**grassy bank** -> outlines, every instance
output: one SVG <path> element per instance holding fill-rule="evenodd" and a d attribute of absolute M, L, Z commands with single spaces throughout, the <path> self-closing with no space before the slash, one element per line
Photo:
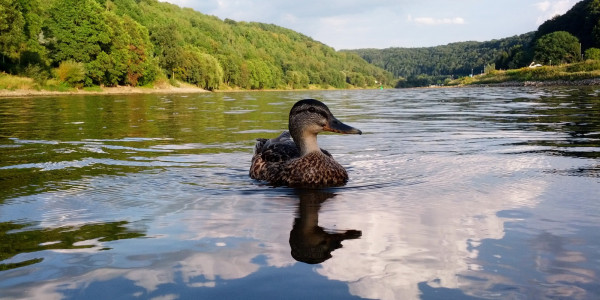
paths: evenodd
<path fill-rule="evenodd" d="M 37 81 L 31 78 L 24 77 L 0 73 L 0 97 L 44 96 L 51 95 L 86 94 L 138 94 L 161 93 L 192 93 L 205 92 L 207 91 L 194 85 L 177 82 L 171 82 L 167 80 L 158 80 L 151 85 L 139 87 L 122 86 L 112 87 L 103 87 L 97 86 L 77 88 L 68 85 L 56 79 L 50 79 L 42 81 Z"/>
<path fill-rule="evenodd" d="M 560 82 L 566 84 L 581 81 L 600 78 L 600 60 L 586 60 L 588 61 L 578 63 L 555 66 L 544 66 L 533 68 L 528 67 L 519 69 L 501 71 L 497 70 L 482 75 L 478 75 L 471 77 L 464 77 L 448 82 L 447 85 L 452 86 L 480 84 L 498 84 L 510 82 L 517 82 L 521 83 L 530 82 Z"/>
<path fill-rule="evenodd" d="M 37 81 L 31 78 L 24 77 L 6 74 L 0 72 L 0 90 L 14 91 L 17 90 L 28 90 L 43 91 L 41 90 L 52 91 L 67 92 L 77 90 L 74 88 L 70 87 L 64 83 L 54 79 L 52 79 L 41 81 Z"/>

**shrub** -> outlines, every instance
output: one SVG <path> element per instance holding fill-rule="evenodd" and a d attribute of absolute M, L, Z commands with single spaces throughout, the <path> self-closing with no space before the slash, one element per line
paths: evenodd
<path fill-rule="evenodd" d="M 580 63 L 572 64 L 568 66 L 567 66 L 566 70 L 569 72 L 589 72 L 597 70 L 600 70 L 600 60 L 587 60 L 587 61 Z"/>
<path fill-rule="evenodd" d="M 596 48 L 590 48 L 586 50 L 584 54 L 584 57 L 589 60 L 600 60 L 600 49 Z"/>
<path fill-rule="evenodd" d="M 0 73 L 0 89 L 14 90 L 17 89 L 29 89 L 33 87 L 33 81 L 31 78 L 27 78 L 11 75 L 1 72 Z"/>
<path fill-rule="evenodd" d="M 33 65 L 28 65 L 24 70 L 24 74 L 25 76 L 33 79 L 36 84 L 41 86 L 46 84 L 47 79 L 48 80 L 49 76 L 48 72 L 41 67 L 40 65 L 35 64 Z"/>
<path fill-rule="evenodd" d="M 56 71 L 59 80 L 68 84 L 72 86 L 81 86 L 86 76 L 86 71 L 83 63 L 71 61 L 62 61 Z"/>

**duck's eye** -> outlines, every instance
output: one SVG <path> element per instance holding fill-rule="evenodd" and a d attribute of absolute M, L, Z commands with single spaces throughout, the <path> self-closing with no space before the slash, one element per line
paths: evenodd
<path fill-rule="evenodd" d="M 317 110 L 313 107 L 309 107 L 308 111 L 312 113 L 315 113 L 316 111 Z"/>

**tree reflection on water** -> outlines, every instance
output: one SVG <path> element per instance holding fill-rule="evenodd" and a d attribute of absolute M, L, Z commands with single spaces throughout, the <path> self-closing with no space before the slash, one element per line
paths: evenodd
<path fill-rule="evenodd" d="M 67 226 L 56 228 L 26 229 L 31 226 L 28 224 L 19 224 L 12 222 L 6 222 L 0 223 L 0 261 L 5 261 L 10 259 L 23 253 L 30 253 L 48 250 L 85 249 L 92 249 L 99 251 L 111 249 L 102 246 L 102 242 L 143 237 L 143 233 L 133 231 L 127 227 L 128 222 L 124 221 L 115 222 L 92 224 L 88 224 L 80 226 Z M 27 260 L 0 264 L 0 271 L 13 269 L 37 263 L 42 262 L 44 258 L 34 258 Z"/>

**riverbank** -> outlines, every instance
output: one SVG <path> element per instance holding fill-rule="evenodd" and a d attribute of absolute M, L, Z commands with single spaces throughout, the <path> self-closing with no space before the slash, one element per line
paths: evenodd
<path fill-rule="evenodd" d="M 61 91 L 39 90 L 30 89 L 0 90 L 0 97 L 8 98 L 13 97 L 47 96 L 54 96 L 58 95 L 62 96 L 67 95 L 107 95 L 130 94 L 167 94 L 202 93 L 209 91 L 193 86 L 186 86 L 176 87 L 172 86 L 154 87 L 153 88 L 143 87 L 117 86 L 119 87 L 106 87 L 91 89 L 74 89 L 66 91 Z"/>
<path fill-rule="evenodd" d="M 567 80 L 560 80 L 538 81 L 512 81 L 497 83 L 477 83 L 471 85 L 473 86 L 485 86 L 508 87 L 515 87 L 530 86 L 534 87 L 553 86 L 600 86 L 600 78 L 590 78 L 592 79 L 574 80 L 573 81 Z"/>
<path fill-rule="evenodd" d="M 545 66 L 532 68 L 528 67 L 519 69 L 505 70 L 493 70 L 486 74 L 478 75 L 471 77 L 464 77 L 453 80 L 447 83 L 447 85 L 454 86 L 550 86 L 593 86 L 600 85 L 600 61 L 596 60 L 588 60 L 588 61 L 556 66 Z"/>

